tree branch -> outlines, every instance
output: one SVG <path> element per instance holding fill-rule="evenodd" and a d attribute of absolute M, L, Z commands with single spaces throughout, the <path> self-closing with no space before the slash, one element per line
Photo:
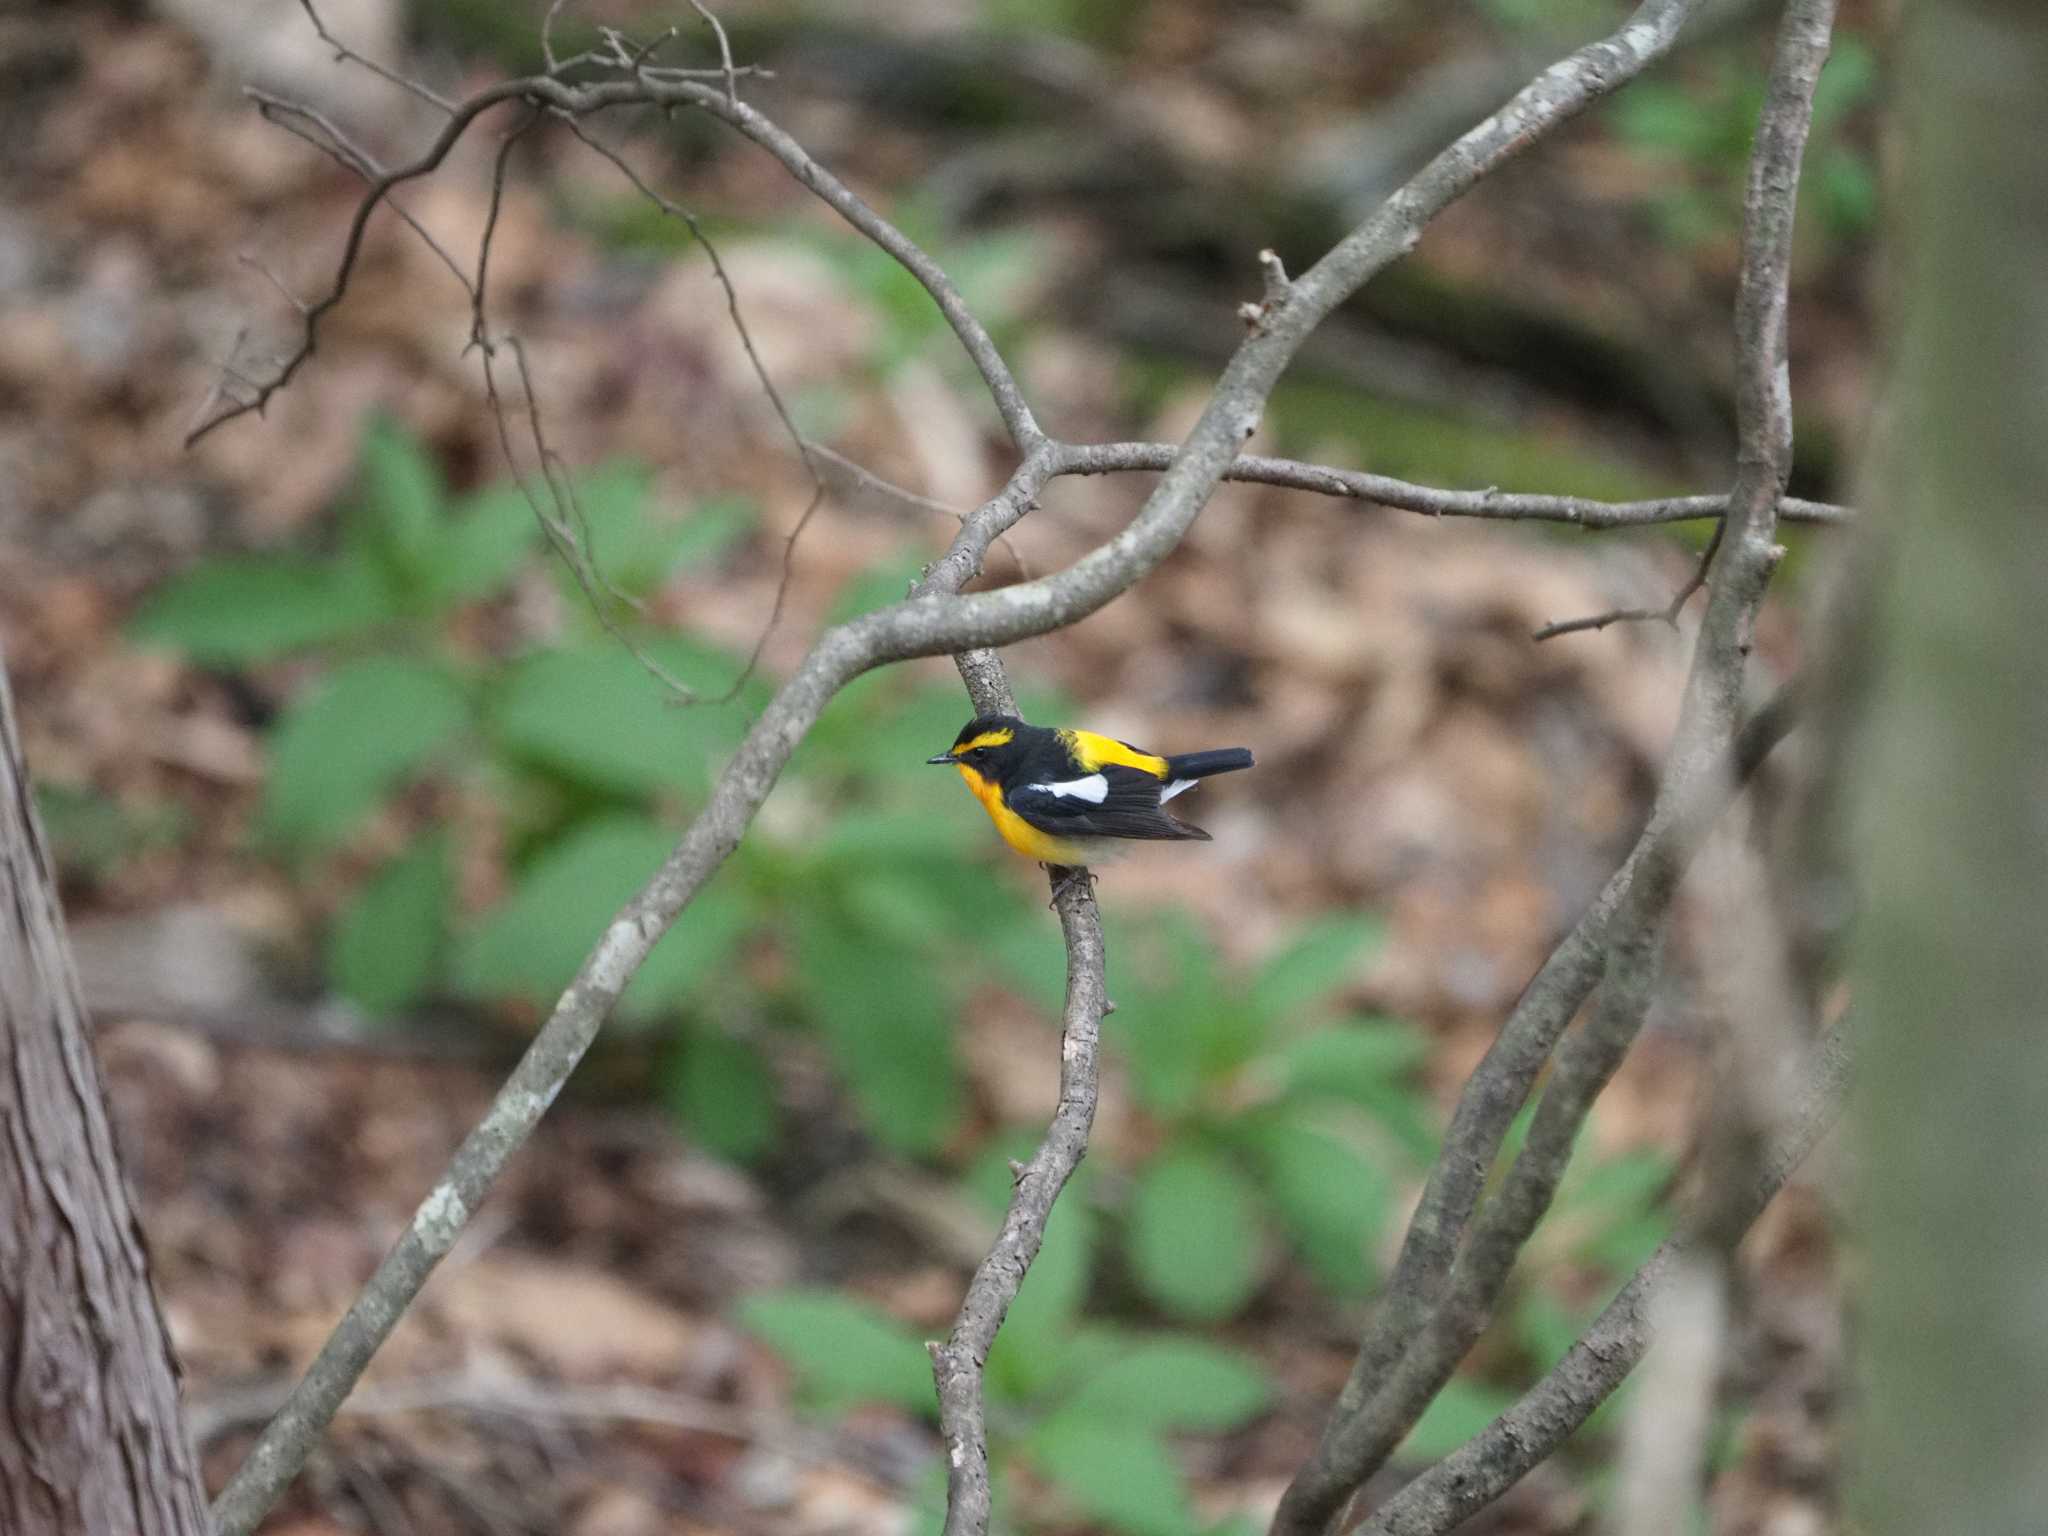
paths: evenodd
<path fill-rule="evenodd" d="M 1467 1085 L 1349 1379 L 1315 1452 L 1283 1498 L 1273 1529 L 1285 1536 L 1316 1536 L 1394 1451 L 1484 1328 L 1520 1247 L 1546 1210 L 1591 1103 L 1633 1041 L 1657 974 L 1662 924 L 1706 814 L 1718 809 L 1725 757 L 1734 738 L 1753 621 L 1781 551 L 1774 541 L 1777 506 L 1790 465 L 1791 428 L 1785 321 L 1793 206 L 1813 97 L 1832 22 L 1833 0 L 1792 0 L 1783 24 L 1751 164 L 1736 315 L 1738 363 L 1738 462 L 1721 548 L 1663 781 L 1648 824 L 1627 864 L 1539 973 Z M 1505 1133 L 1560 1032 L 1604 971 L 1608 978 L 1593 1016 L 1565 1047 L 1518 1159 L 1460 1254 L 1458 1249 Z"/>
<path fill-rule="evenodd" d="M 224 1536 L 246 1536 L 293 1476 L 336 1408 L 554 1097 L 650 950 L 738 843 L 792 752 L 835 692 L 867 669 L 914 656 L 954 653 L 976 700 L 1008 696 L 993 648 L 1081 620 L 1144 577 L 1175 548 L 1255 428 L 1272 389 L 1299 345 L 1332 309 L 1418 241 L 1427 221 L 1498 165 L 1640 71 L 1672 44 L 1691 0 L 1648 0 L 1621 30 L 1554 66 L 1437 157 L 1302 276 L 1270 294 L 1259 325 L 1233 355 L 1200 419 L 1129 526 L 1062 572 L 991 592 L 956 595 L 980 569 L 991 542 L 1022 517 L 1051 477 L 1082 471 L 1088 452 L 1044 438 L 992 343 L 937 265 L 762 116 L 721 89 L 634 62 L 631 78 L 571 84 L 550 74 L 490 87 L 460 104 L 425 156 L 374 181 L 354 215 L 333 290 L 308 308 L 302 348 L 249 400 L 201 425 L 201 433 L 263 403 L 311 355 L 319 319 L 346 291 L 369 215 L 393 187 L 437 167 L 469 122 L 493 105 L 512 100 L 578 117 L 625 105 L 696 106 L 735 126 L 920 279 L 981 371 L 1023 459 L 1002 490 L 969 518 L 908 600 L 827 630 L 758 718 L 670 857 L 609 926 L 483 1118 L 221 1496 L 215 1511 Z M 952 1338 L 935 1353 L 956 1505 L 947 1526 L 957 1536 L 980 1536 L 988 1521 L 980 1401 L 980 1364 L 1038 1242 L 1054 1197 L 1082 1153 L 1093 1104 L 1094 1033 L 1102 1011 L 1099 932 L 1085 882 L 1074 882 L 1059 900 L 1071 965 L 1060 1108 L 1045 1143 L 1024 1172 L 996 1249 L 978 1270 Z"/>
<path fill-rule="evenodd" d="M 1510 493 L 1494 488 L 1476 491 L 1440 489 L 1379 475 L 1266 456 L 1244 455 L 1234 460 L 1223 478 L 1367 502 L 1435 517 L 1451 516 L 1493 520 L 1558 522 L 1593 529 L 1645 526 L 1722 517 L 1729 507 L 1729 495 L 1701 495 L 1618 502 L 1548 494 Z M 1164 470 L 1176 452 L 1172 445 L 1130 442 L 1077 447 L 1070 472 L 1083 475 Z M 1854 521 L 1855 513 L 1847 507 L 1786 497 L 1779 508 L 1783 520 L 1833 526 Z"/>
<path fill-rule="evenodd" d="M 1405 1486 L 1358 1528 L 1357 1536 L 1443 1536 L 1499 1497 L 1564 1444 L 1627 1377 L 1649 1347 L 1648 1315 L 1658 1289 L 1698 1237 L 1696 1220 L 1657 1249 L 1553 1369 L 1480 1434 Z M 1854 1067 L 1853 1020 L 1839 1021 L 1817 1045 L 1806 1085 L 1788 1127 L 1773 1144 L 1753 1182 L 1716 1214 L 1745 1231 L 1835 1123 Z"/>

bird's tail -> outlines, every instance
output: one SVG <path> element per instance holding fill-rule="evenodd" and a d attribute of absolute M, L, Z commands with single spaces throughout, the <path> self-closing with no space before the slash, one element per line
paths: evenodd
<path fill-rule="evenodd" d="M 1240 747 L 1194 752 L 1166 758 L 1168 777 L 1172 780 L 1193 780 L 1217 774 L 1251 768 L 1255 759 L 1249 749 Z"/>

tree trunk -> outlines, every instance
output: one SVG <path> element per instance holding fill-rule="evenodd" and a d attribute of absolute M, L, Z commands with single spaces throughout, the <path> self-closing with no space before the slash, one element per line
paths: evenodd
<path fill-rule="evenodd" d="M 2048 183 L 2038 139 L 2048 115 L 2048 9 L 2037 0 L 1973 0 L 1916 6 L 1899 40 L 1903 97 L 1902 302 L 1892 427 L 1876 453 L 1889 555 L 1880 601 L 1877 690 L 1865 746 L 1866 900 L 1857 941 L 1858 1003 L 1870 1029 L 1859 1105 L 1869 1243 L 1856 1499 L 1870 1536 L 2041 1531 L 2048 1520 L 2048 495 Z"/>
<path fill-rule="evenodd" d="M 145 1253 L 118 1164 L 74 971 L 65 942 L 51 864 L 30 796 L 4 670 L 0 665 L 0 1046 L 6 1054 L 0 1065 L 0 1531 L 14 1536 L 203 1536 L 210 1529 L 196 1463 L 179 1414 L 174 1362 L 147 1273 Z"/>

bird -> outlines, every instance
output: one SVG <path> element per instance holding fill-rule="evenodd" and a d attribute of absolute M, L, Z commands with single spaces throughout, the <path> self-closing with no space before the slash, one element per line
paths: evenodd
<path fill-rule="evenodd" d="M 984 715 L 967 722 L 948 749 L 925 760 L 931 765 L 953 765 L 989 815 L 1002 839 L 1017 853 L 1056 868 L 1078 868 L 1100 860 L 1126 840 L 1210 840 L 1209 833 L 1170 814 L 1164 806 L 1205 777 L 1254 767 L 1254 754 L 1243 746 L 1166 756 L 1091 731 L 1034 726 L 1010 715 Z"/>

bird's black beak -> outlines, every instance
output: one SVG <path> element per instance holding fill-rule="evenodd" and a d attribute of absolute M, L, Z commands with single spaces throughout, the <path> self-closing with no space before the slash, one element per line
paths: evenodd
<path fill-rule="evenodd" d="M 950 751 L 930 757 L 924 761 L 929 765 L 945 765 L 954 764 L 956 760 Z"/>

